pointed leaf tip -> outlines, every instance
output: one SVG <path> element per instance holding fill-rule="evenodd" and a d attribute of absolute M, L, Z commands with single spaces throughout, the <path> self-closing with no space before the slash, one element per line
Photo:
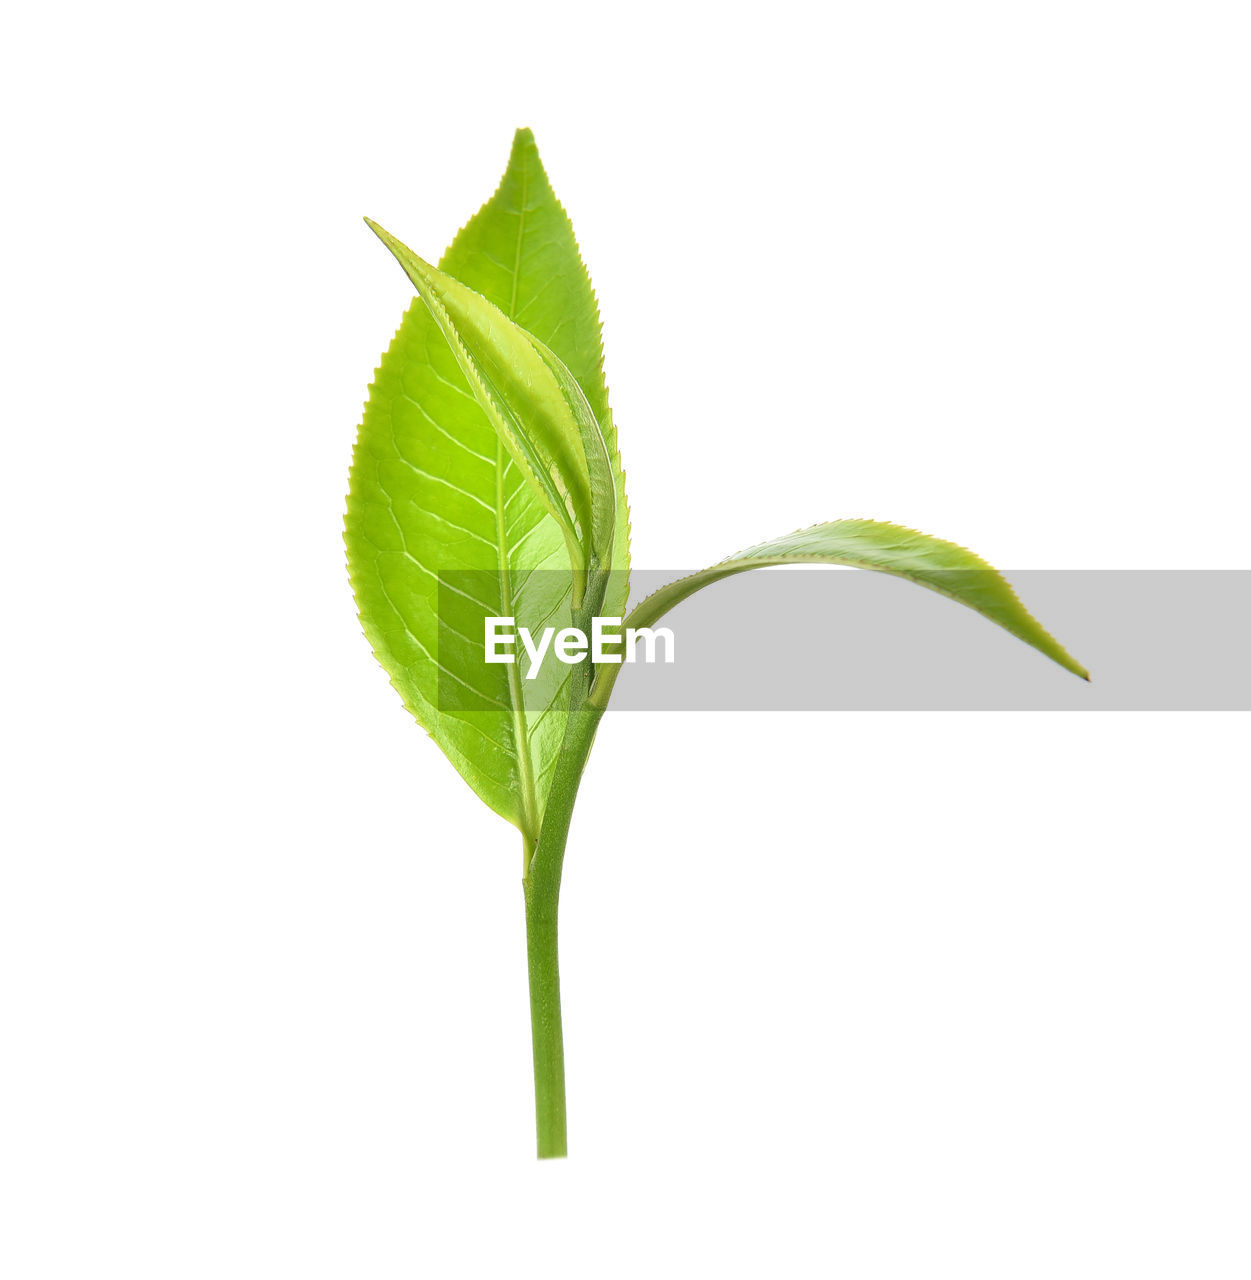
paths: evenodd
<path fill-rule="evenodd" d="M 405 266 L 405 258 L 428 270 L 430 264 L 426 263 L 372 219 L 367 216 L 363 219 L 369 228 L 399 261 L 401 266 Z"/>
<path fill-rule="evenodd" d="M 507 168 L 502 182 L 507 182 L 509 177 L 517 169 L 537 169 L 539 174 L 543 174 L 542 162 L 533 132 L 527 126 L 516 129 L 510 151 Z"/>

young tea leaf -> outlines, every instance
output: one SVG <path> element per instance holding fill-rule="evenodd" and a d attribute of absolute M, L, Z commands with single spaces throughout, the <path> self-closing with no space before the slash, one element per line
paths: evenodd
<path fill-rule="evenodd" d="M 483 630 L 463 617 L 439 626 L 439 573 L 449 571 L 481 598 L 470 612 L 511 616 L 535 631 L 570 615 L 570 560 L 561 527 L 504 446 L 426 305 L 418 299 L 409 308 L 374 380 L 355 450 L 345 531 L 350 574 L 364 630 L 405 704 L 487 805 L 520 827 L 530 845 L 535 840 L 564 731 L 570 669 L 550 663 L 537 681 L 520 680 L 516 668 L 485 664 L 479 638 Z M 529 130 L 519 130 L 499 189 L 460 232 L 439 266 L 524 325 L 568 367 L 602 427 L 617 499 L 607 608 L 619 616 L 625 604 L 629 533 L 624 484 L 602 370 L 600 328 L 595 299 L 567 217 L 553 194 Z M 497 592 L 487 585 L 498 574 Z"/>
<path fill-rule="evenodd" d="M 890 523 L 853 519 L 816 525 L 775 540 L 751 547 L 705 570 L 665 586 L 644 599 L 625 620 L 625 626 L 640 628 L 653 625 L 665 613 L 705 586 L 738 573 L 771 566 L 820 563 L 861 568 L 895 575 L 940 593 L 976 611 L 1081 678 L 1089 680 L 1088 672 L 1059 645 L 1024 608 L 1009 583 L 985 561 L 963 547 Z M 605 707 L 619 666 L 602 667 L 591 701 Z"/>

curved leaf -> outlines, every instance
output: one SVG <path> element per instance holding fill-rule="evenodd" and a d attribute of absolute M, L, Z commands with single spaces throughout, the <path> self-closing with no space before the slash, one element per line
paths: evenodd
<path fill-rule="evenodd" d="M 815 563 L 855 567 L 892 574 L 937 592 L 976 611 L 1086 681 L 1090 675 L 1024 608 L 1009 583 L 985 561 L 963 547 L 891 523 L 854 519 L 819 524 L 778 539 L 751 547 L 705 570 L 665 586 L 642 601 L 625 619 L 625 627 L 649 627 L 669 610 L 705 586 L 729 576 L 756 568 Z M 601 666 L 591 701 L 598 706 L 606 705 L 619 665 Z"/>

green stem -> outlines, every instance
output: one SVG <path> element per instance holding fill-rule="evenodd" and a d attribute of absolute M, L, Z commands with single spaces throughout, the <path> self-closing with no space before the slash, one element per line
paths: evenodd
<path fill-rule="evenodd" d="M 539 835 L 523 881 L 525 904 L 533 1053 L 538 1157 L 565 1157 L 567 1145 L 564 1057 L 558 966 L 557 925 L 560 884 L 571 818 L 581 778 L 604 709 L 588 703 L 587 698 L 594 671 L 589 661 L 573 669 L 569 712 L 564 739 L 554 770 Z M 588 620 L 603 597 L 602 585 L 574 616 L 578 624 L 580 611 Z"/>
<path fill-rule="evenodd" d="M 561 874 L 577 790 L 602 711 L 592 706 L 572 712 L 543 816 L 543 828 L 524 880 L 526 955 L 530 971 L 530 1033 L 534 1040 L 534 1110 L 538 1128 L 539 1158 L 566 1155 L 565 1104 L 565 1043 L 561 1031 L 561 974 L 557 964 L 556 921 L 561 894 Z"/>
<path fill-rule="evenodd" d="M 558 970 L 556 904 L 554 900 L 534 899 L 526 881 L 526 925 L 533 1053 L 537 1142 L 539 1158 L 562 1157 L 567 1154 L 567 1138 L 563 1043 Z"/>
<path fill-rule="evenodd" d="M 565 848 L 580 779 L 602 711 L 586 706 L 571 715 L 563 749 L 556 765 L 539 838 L 523 884 L 525 900 L 538 1153 L 540 1158 L 565 1156 L 567 1149 L 564 1062 L 558 966 L 557 931 L 558 903 Z"/>

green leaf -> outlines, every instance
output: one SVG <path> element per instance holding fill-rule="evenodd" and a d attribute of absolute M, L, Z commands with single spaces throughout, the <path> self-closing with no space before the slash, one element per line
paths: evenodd
<path fill-rule="evenodd" d="M 1053 639 L 1024 608 L 1009 583 L 985 561 L 963 547 L 891 523 L 854 519 L 819 524 L 778 539 L 751 547 L 707 569 L 664 586 L 642 601 L 625 620 L 625 626 L 639 628 L 652 625 L 664 614 L 700 589 L 716 581 L 752 569 L 787 565 L 820 563 L 861 568 L 900 576 L 971 608 L 1086 681 L 1090 674 Z M 620 666 L 603 666 L 590 701 L 604 707 Z"/>
<path fill-rule="evenodd" d="M 595 295 L 568 217 L 552 189 L 530 129 L 516 130 L 508 166 L 495 194 L 462 229 L 439 264 L 443 270 L 482 295 L 554 352 L 577 380 L 599 423 L 609 456 L 617 498 L 611 566 L 614 573 L 603 608 L 605 616 L 622 616 L 628 594 L 629 522 L 624 479 L 604 375 L 601 328 Z"/>
<path fill-rule="evenodd" d="M 573 570 L 575 604 L 580 598 L 592 565 L 607 567 L 612 553 L 616 498 L 606 447 L 595 415 L 577 382 L 554 353 L 478 293 L 423 260 L 368 218 L 367 222 L 403 267 L 451 348 L 476 398 L 511 454 L 563 530 Z"/>
<path fill-rule="evenodd" d="M 405 704 L 484 802 L 535 839 L 565 728 L 570 672 L 563 664 L 545 663 L 538 681 L 520 680 L 516 667 L 486 665 L 472 616 L 511 615 L 535 632 L 568 619 L 571 599 L 569 556 L 560 526 L 499 438 L 427 306 L 418 299 L 409 308 L 372 384 L 354 455 L 345 531 L 350 573 L 364 631 Z M 629 538 L 624 486 L 602 372 L 602 351 L 596 302 L 569 223 L 550 188 L 529 130 L 518 131 L 507 170 L 495 194 L 461 231 L 439 266 L 523 324 L 567 366 L 591 406 L 606 439 L 619 510 L 614 526 L 610 591 L 618 591 L 615 617 L 624 611 Z M 465 603 L 470 615 L 445 619 L 461 629 L 459 637 L 440 624 L 439 573 L 475 570 L 468 584 L 482 600 Z M 494 574 L 501 585 L 493 594 L 485 586 Z"/>

